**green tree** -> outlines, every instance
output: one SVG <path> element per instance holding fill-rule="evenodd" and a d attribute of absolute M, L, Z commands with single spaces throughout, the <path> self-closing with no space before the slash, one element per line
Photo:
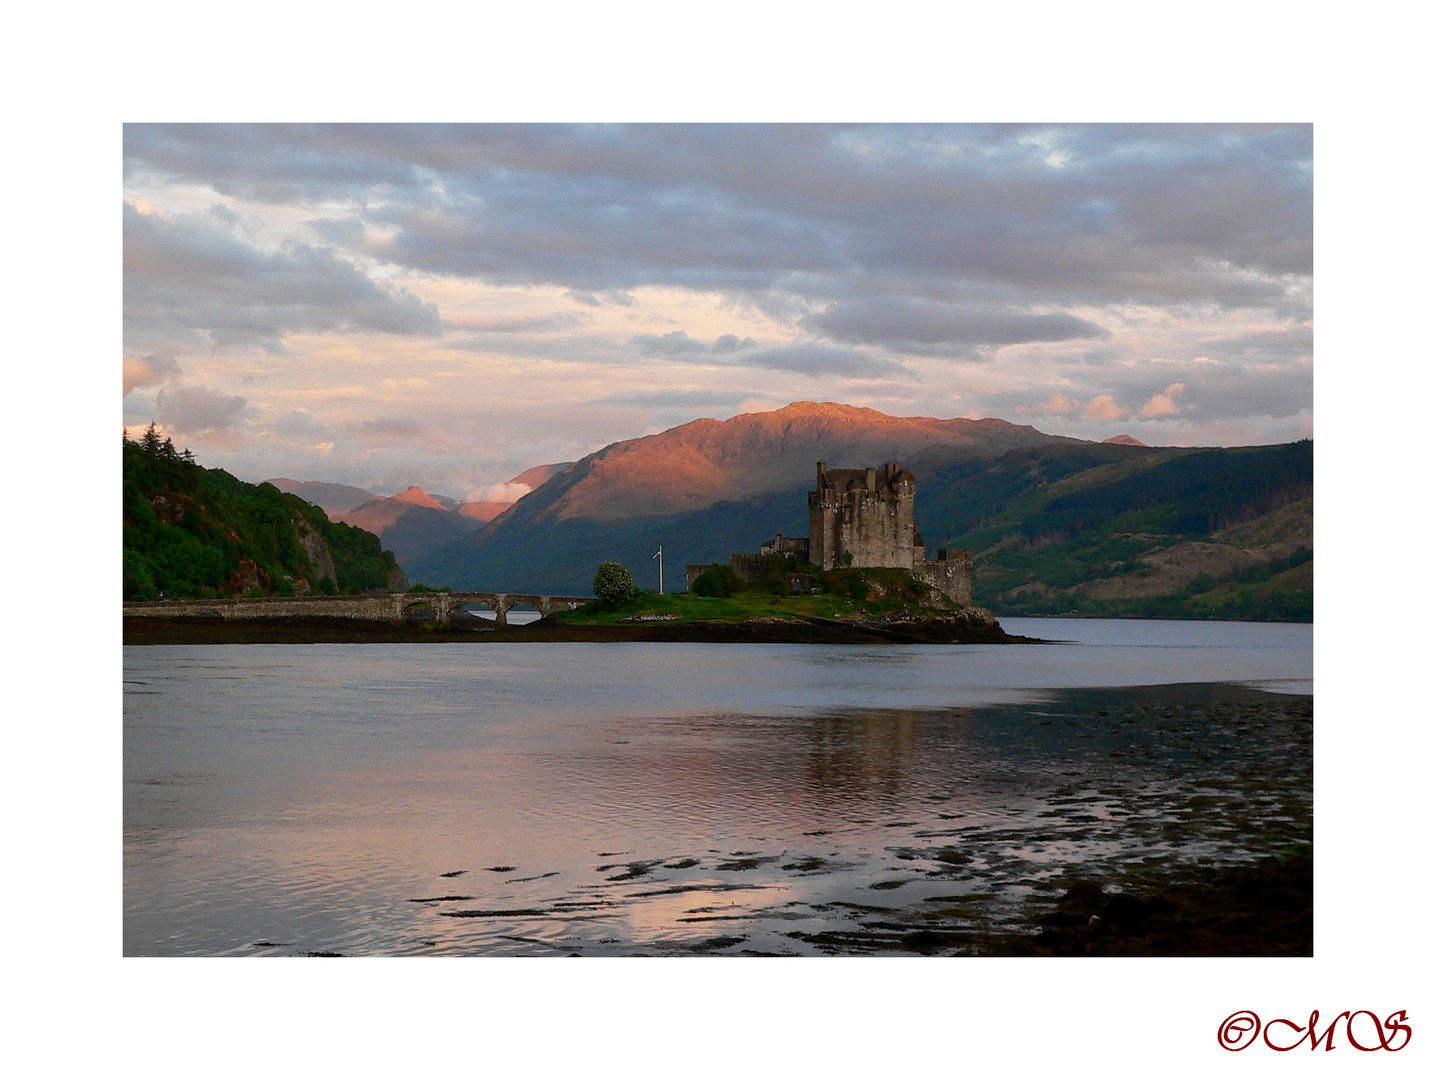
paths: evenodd
<path fill-rule="evenodd" d="M 593 581 L 594 595 L 601 601 L 611 604 L 619 604 L 630 599 L 638 593 L 629 571 L 623 564 L 615 562 L 605 562 L 598 569 Z"/>
<path fill-rule="evenodd" d="M 742 583 L 729 565 L 719 564 L 703 572 L 694 580 L 693 591 L 696 595 L 709 598 L 730 596 L 742 588 Z"/>

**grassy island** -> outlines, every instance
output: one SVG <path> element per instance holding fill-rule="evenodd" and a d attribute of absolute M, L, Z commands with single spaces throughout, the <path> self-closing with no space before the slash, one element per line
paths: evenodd
<path fill-rule="evenodd" d="M 810 565 L 796 564 L 775 571 L 767 581 L 745 585 L 725 566 L 716 566 L 697 580 L 694 593 L 661 594 L 653 590 L 632 590 L 624 599 L 601 599 L 575 611 L 556 614 L 542 621 L 556 630 L 604 632 L 643 631 L 644 640 L 839 640 L 933 642 L 994 642 L 1023 640 L 1006 636 L 989 611 L 962 607 L 902 569 L 848 568 L 824 572 Z M 801 581 L 800 591 L 792 591 L 793 580 Z"/>
<path fill-rule="evenodd" d="M 628 599 L 616 602 L 598 601 L 574 612 L 552 616 L 556 621 L 569 625 L 610 625 L 649 621 L 745 622 L 757 619 L 880 621 L 960 615 L 964 610 L 902 569 L 853 568 L 824 572 L 810 566 L 793 568 L 808 586 L 808 592 L 792 594 L 785 575 L 775 575 L 778 580 L 745 587 L 734 575 L 711 571 L 702 576 L 715 578 L 707 596 L 697 592 L 660 594 L 654 590 L 634 591 Z"/>

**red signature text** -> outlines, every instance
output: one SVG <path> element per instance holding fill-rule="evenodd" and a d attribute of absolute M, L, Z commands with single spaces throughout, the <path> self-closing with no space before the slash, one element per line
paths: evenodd
<path fill-rule="evenodd" d="M 1313 1010 L 1305 1022 L 1300 1023 L 1284 1018 L 1274 1018 L 1264 1023 L 1254 1011 L 1242 1010 L 1229 1015 L 1217 1029 L 1218 1044 L 1228 1051 L 1242 1051 L 1260 1040 L 1270 1050 L 1286 1052 L 1303 1048 L 1328 1052 L 1343 1044 L 1363 1052 L 1400 1051 L 1410 1042 L 1411 1031 L 1406 1010 L 1395 1011 L 1382 1020 L 1370 1010 L 1343 1011 L 1322 1027 L 1318 1010 Z"/>

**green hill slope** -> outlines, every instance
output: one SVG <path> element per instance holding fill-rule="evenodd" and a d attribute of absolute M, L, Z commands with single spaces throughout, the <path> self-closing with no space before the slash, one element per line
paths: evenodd
<path fill-rule="evenodd" d="M 1312 615 L 1312 442 L 1308 440 L 1286 445 L 1227 449 L 1143 448 L 1105 445 L 1017 450 L 983 463 L 967 462 L 918 470 L 917 516 L 929 546 L 966 547 L 975 553 L 976 601 L 1002 614 L 1061 614 L 1309 620 Z"/>
<path fill-rule="evenodd" d="M 330 521 L 321 509 L 268 484 L 248 485 L 222 470 L 201 468 L 187 452 L 177 452 L 169 440 L 158 440 L 152 429 L 140 441 L 125 440 L 123 451 L 123 590 L 125 601 L 257 595 L 293 595 L 312 591 L 354 593 L 375 589 L 409 587 L 390 552 L 382 551 L 377 537 L 360 529 Z"/>

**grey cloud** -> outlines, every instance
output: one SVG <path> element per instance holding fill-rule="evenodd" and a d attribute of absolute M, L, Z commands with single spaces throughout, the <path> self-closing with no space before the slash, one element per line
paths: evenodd
<path fill-rule="evenodd" d="M 881 345 L 899 352 L 921 354 L 966 351 L 972 347 L 1110 337 L 1109 331 L 1091 322 L 1063 313 L 1040 313 L 975 309 L 955 304 L 909 297 L 887 297 L 842 304 L 805 320 L 809 326 L 839 341 Z"/>
<path fill-rule="evenodd" d="M 1072 378 L 1064 385 L 1005 390 L 972 395 L 978 408 L 999 416 L 1025 415 L 1041 429 L 1046 421 L 1040 407 L 1058 393 L 1075 404 L 1068 416 L 1077 417 L 1083 405 L 1102 395 L 1110 395 L 1122 412 L 1135 422 L 1143 405 L 1178 382 L 1183 387 L 1172 400 L 1178 407 L 1175 414 L 1148 418 L 1143 422 L 1169 423 L 1178 420 L 1199 423 L 1246 417 L 1290 417 L 1312 407 L 1312 378 L 1310 370 L 1280 371 L 1245 370 L 1234 365 L 1173 367 L 1142 365 L 1133 368 L 1067 369 Z"/>
<path fill-rule="evenodd" d="M 813 376 L 835 375 L 862 378 L 904 374 L 907 370 L 899 363 L 873 356 L 860 350 L 837 348 L 815 343 L 800 343 L 761 351 L 745 358 L 744 362 L 751 365 Z"/>
<path fill-rule="evenodd" d="M 378 433 L 390 436 L 410 437 L 422 434 L 429 429 L 430 425 L 399 417 L 378 417 L 347 425 L 346 430 L 370 433 Z"/>
<path fill-rule="evenodd" d="M 1237 335 L 1201 338 L 1198 346 L 1216 359 L 1240 359 L 1244 360 L 1301 357 L 1310 357 L 1314 346 L 1313 326 L 1309 323 L 1286 328 L 1257 330 Z"/>
<path fill-rule="evenodd" d="M 664 408 L 733 409 L 753 394 L 749 391 L 719 390 L 699 390 L 683 391 L 677 390 L 655 391 L 636 390 L 612 393 L 599 400 L 604 403 Z"/>
<path fill-rule="evenodd" d="M 712 344 L 711 349 L 714 353 L 724 354 L 738 351 L 742 349 L 753 347 L 756 343 L 751 337 L 740 338 L 732 334 L 725 334 L 718 337 Z"/>
<path fill-rule="evenodd" d="M 1099 349 L 1087 351 L 1081 354 L 1058 358 L 1057 363 L 1063 366 L 1081 365 L 1087 367 L 1105 367 L 1113 364 L 1116 359 L 1115 354 L 1109 350 Z"/>
<path fill-rule="evenodd" d="M 143 214 L 128 202 L 124 204 L 124 304 L 126 333 L 138 343 L 157 339 L 192 346 L 208 341 L 215 345 L 254 345 L 280 352 L 285 333 L 309 330 L 374 330 L 397 334 L 432 335 L 443 329 L 436 308 L 406 291 L 382 288 L 353 265 L 324 250 L 296 243 L 267 253 L 225 228 L 219 215 L 196 215 L 172 218 Z"/>
<path fill-rule="evenodd" d="M 1288 417 L 1312 407 L 1313 395 L 1312 373 L 1310 369 L 1291 371 L 1262 371 L 1225 366 L 1197 383 L 1183 377 L 1188 386 L 1183 399 L 1183 417 L 1197 421 L 1263 416 Z"/>
<path fill-rule="evenodd" d="M 231 396 L 199 386 L 180 386 L 163 389 L 156 398 L 160 424 L 167 429 L 190 435 L 220 432 L 230 429 L 246 405 L 246 399 L 241 396 Z"/>
<path fill-rule="evenodd" d="M 948 126 L 614 125 L 239 127 L 127 125 L 124 140 L 126 175 L 134 181 L 174 177 L 266 202 L 347 201 L 357 216 L 393 234 L 371 253 L 419 269 L 502 281 L 559 283 L 596 302 L 609 290 L 652 284 L 754 291 L 779 288 L 822 300 L 870 293 L 873 280 L 910 277 L 929 283 L 993 282 L 1014 290 L 1016 307 L 1142 299 L 1260 306 L 1279 302 L 1278 276 L 1311 274 L 1311 125 Z M 347 225 L 347 244 L 363 242 Z"/>
<path fill-rule="evenodd" d="M 631 338 L 631 343 L 637 346 L 642 356 L 673 359 L 686 359 L 698 355 L 706 354 L 709 350 L 708 346 L 702 342 L 689 337 L 685 331 L 678 330 L 661 335 L 640 334 Z"/>
<path fill-rule="evenodd" d="M 310 442 L 318 442 L 332 437 L 330 430 L 308 413 L 298 410 L 292 410 L 269 419 L 264 425 L 266 429 L 286 438 L 293 439 L 300 439 Z"/>
<path fill-rule="evenodd" d="M 642 334 L 633 336 L 629 342 L 638 347 L 640 356 L 678 360 L 696 360 L 712 356 L 725 356 L 756 346 L 753 338 L 740 338 L 732 334 L 724 334 L 710 343 L 689 337 L 686 331 L 678 330 L 660 335 Z"/>

